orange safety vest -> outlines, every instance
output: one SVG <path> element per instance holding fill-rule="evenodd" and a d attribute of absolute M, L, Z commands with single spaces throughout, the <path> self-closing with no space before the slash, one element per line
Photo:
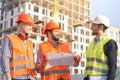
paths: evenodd
<path fill-rule="evenodd" d="M 40 66 L 43 67 L 43 70 L 41 70 L 41 80 L 71 80 L 70 77 L 70 75 L 69 66 L 64 65 L 62 66 L 57 66 L 50 68 L 46 70 L 45 67 L 47 63 L 47 61 L 46 54 L 51 52 L 52 53 L 58 54 L 62 53 L 66 53 L 65 54 L 70 52 L 70 50 L 68 44 L 64 43 L 59 43 L 58 49 L 57 49 L 48 41 L 45 42 L 40 44 L 39 47 L 39 48 L 43 48 L 42 49 L 44 60 L 42 62 Z"/>
<path fill-rule="evenodd" d="M 12 53 L 11 58 L 9 63 L 10 65 L 10 73 L 11 77 L 20 76 L 31 74 L 33 77 L 36 77 L 35 68 L 35 66 L 33 58 L 33 52 L 32 54 L 33 50 L 32 52 L 33 48 L 33 44 L 29 39 L 25 41 L 27 42 L 26 46 L 16 34 L 12 34 L 7 36 L 10 40 L 12 45 Z"/>

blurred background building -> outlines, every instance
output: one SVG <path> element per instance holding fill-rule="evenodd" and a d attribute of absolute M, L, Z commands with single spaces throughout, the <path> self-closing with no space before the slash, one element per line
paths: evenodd
<path fill-rule="evenodd" d="M 71 48 L 71 52 L 78 52 L 79 54 L 82 58 L 79 66 L 77 67 L 71 67 L 71 74 L 74 75 L 84 74 L 84 72 L 86 64 L 85 65 L 86 59 L 85 52 L 88 46 L 92 39 L 90 27 L 90 25 L 85 22 L 90 21 L 90 0 L 0 0 L 0 5 L 1 3 L 0 10 L 0 44 L 1 46 L 2 39 L 4 36 L 16 31 L 17 25 L 15 22 L 17 18 L 18 15 L 24 12 L 30 14 L 34 20 L 36 24 L 33 28 L 33 32 L 31 34 L 31 39 L 34 43 L 34 54 L 36 59 L 36 53 L 38 44 L 46 40 L 46 36 L 41 34 L 42 31 L 45 24 L 50 21 L 55 21 L 61 28 L 61 34 L 60 39 L 69 43 Z M 110 33 L 109 32 L 116 37 L 115 39 L 119 44 L 120 46 L 120 33 L 119 29 L 117 29 L 113 30 L 114 34 L 113 34 L 109 31 L 106 33 Z M 75 77 L 72 78 L 76 78 L 72 80 L 76 80 L 78 79 Z"/>

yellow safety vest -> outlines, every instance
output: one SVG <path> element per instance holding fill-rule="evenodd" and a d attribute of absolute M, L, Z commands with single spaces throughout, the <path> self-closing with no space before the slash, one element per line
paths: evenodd
<path fill-rule="evenodd" d="M 95 45 L 97 46 L 94 46 L 94 41 L 92 41 L 88 48 L 86 52 L 87 61 L 86 66 L 85 77 L 88 75 L 107 75 L 108 73 L 108 60 L 107 55 L 106 57 L 104 53 L 104 49 L 103 49 L 105 44 L 110 40 L 110 38 L 106 36 L 102 36 L 104 37 Z"/>

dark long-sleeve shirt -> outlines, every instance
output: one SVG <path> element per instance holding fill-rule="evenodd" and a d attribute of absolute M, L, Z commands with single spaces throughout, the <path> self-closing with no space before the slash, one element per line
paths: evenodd
<path fill-rule="evenodd" d="M 113 40 L 111 40 L 105 44 L 104 47 L 104 52 L 105 54 L 108 58 L 108 68 L 109 66 L 108 72 L 108 76 L 107 80 L 115 80 L 115 77 L 117 65 L 117 50 L 118 48 L 116 42 Z"/>

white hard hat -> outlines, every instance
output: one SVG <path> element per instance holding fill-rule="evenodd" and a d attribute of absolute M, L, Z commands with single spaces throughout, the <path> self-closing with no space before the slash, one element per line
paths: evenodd
<path fill-rule="evenodd" d="M 109 19 L 105 16 L 101 15 L 97 16 L 96 16 L 92 22 L 92 23 L 99 24 L 104 24 L 106 27 L 110 27 L 110 23 Z"/>

